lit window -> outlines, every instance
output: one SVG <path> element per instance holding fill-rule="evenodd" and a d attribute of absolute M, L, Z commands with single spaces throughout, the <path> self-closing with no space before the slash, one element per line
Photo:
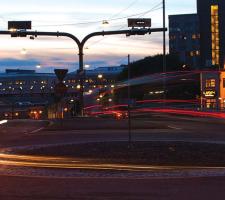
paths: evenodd
<path fill-rule="evenodd" d="M 199 56 L 200 55 L 200 51 L 196 51 L 196 55 Z"/>
<path fill-rule="evenodd" d="M 208 88 L 212 87 L 210 88 L 215 87 L 216 87 L 216 80 L 214 79 L 207 79 L 206 82 L 206 87 Z"/>
<path fill-rule="evenodd" d="M 197 35 L 195 34 L 193 34 L 192 37 L 192 39 L 197 39 Z"/>
<path fill-rule="evenodd" d="M 214 99 L 207 99 L 206 102 L 206 106 L 208 109 L 212 108 L 216 108 L 216 100 Z"/>
<path fill-rule="evenodd" d="M 212 5 L 211 8 L 211 30 L 212 36 L 211 34 L 212 44 L 212 64 L 215 65 L 219 65 L 219 58 L 220 60 L 219 53 L 219 48 L 220 50 L 219 41 L 219 14 L 218 16 L 219 10 L 218 12 L 219 8 L 218 5 Z"/>

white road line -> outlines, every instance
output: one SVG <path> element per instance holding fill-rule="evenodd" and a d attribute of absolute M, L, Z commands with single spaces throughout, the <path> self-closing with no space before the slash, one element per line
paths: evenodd
<path fill-rule="evenodd" d="M 24 134 L 28 135 L 37 133 L 44 129 L 46 127 L 41 127 L 41 128 L 34 130 L 30 132 L 27 132 Z"/>
<path fill-rule="evenodd" d="M 182 128 L 177 127 L 173 126 L 169 126 L 167 127 L 173 129 L 178 130 L 182 130 Z"/>

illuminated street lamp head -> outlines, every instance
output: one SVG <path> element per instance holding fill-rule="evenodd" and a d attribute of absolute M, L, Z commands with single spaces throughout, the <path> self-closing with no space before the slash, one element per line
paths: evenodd
<path fill-rule="evenodd" d="M 98 76 L 99 79 L 102 79 L 103 77 L 102 73 L 101 75 L 100 73 Z"/>
<path fill-rule="evenodd" d="M 41 68 L 41 65 L 37 65 L 36 68 L 39 69 Z"/>
<path fill-rule="evenodd" d="M 80 89 L 81 87 L 81 85 L 77 85 L 77 87 L 75 88 Z"/>
<path fill-rule="evenodd" d="M 18 29 L 13 28 L 10 28 L 9 31 L 13 33 L 18 31 L 16 30 Z"/>
<path fill-rule="evenodd" d="M 91 67 L 89 66 L 91 65 L 85 64 L 84 68 L 87 69 Z"/>

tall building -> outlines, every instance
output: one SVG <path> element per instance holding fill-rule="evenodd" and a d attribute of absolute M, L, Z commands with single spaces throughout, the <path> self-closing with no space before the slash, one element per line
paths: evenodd
<path fill-rule="evenodd" d="M 197 7 L 199 19 L 200 27 L 200 31 L 201 39 L 200 43 L 201 49 L 201 63 L 202 65 L 210 67 L 210 66 L 215 65 L 220 66 L 220 68 L 224 68 L 225 52 L 225 1 L 223 0 L 197 0 Z"/>
<path fill-rule="evenodd" d="M 199 67 L 200 63 L 200 42 L 199 23 L 199 19 L 197 14 L 183 14 L 181 15 L 170 15 L 169 18 L 169 49 L 171 54 L 175 54 L 179 57 L 181 62 L 182 62 L 186 65 L 194 67 Z"/>

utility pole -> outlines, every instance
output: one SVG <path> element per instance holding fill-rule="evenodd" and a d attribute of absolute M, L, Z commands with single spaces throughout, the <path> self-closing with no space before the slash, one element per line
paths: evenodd
<path fill-rule="evenodd" d="M 129 143 L 129 147 L 131 147 L 132 138 L 131 133 L 131 93 L 130 89 L 131 91 L 130 84 L 130 77 L 131 79 L 130 73 L 131 75 L 130 66 L 130 55 L 128 55 L 128 131 Z"/>
<path fill-rule="evenodd" d="M 165 102 L 166 96 L 166 74 L 167 70 L 166 61 L 166 13 L 165 0 L 162 0 L 163 2 L 162 1 L 163 5 L 163 30 L 164 28 L 163 33 L 163 82 L 164 98 L 164 102 Z M 165 107 L 165 103 L 164 104 Z"/>

